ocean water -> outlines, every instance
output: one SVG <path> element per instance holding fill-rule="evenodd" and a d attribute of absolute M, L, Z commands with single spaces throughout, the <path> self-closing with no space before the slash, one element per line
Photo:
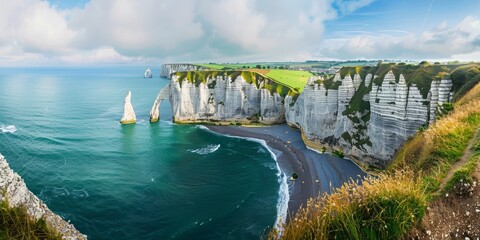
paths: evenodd
<path fill-rule="evenodd" d="M 267 149 L 257 142 L 213 134 L 197 126 L 172 124 L 169 101 L 164 101 L 161 106 L 159 123 L 150 124 L 148 120 L 149 111 L 158 92 L 169 80 L 158 78 L 158 69 L 152 68 L 156 77 L 152 79 L 143 79 L 143 67 L 121 67 L 86 68 L 0 68 L 0 153 L 4 155 L 12 168 L 22 176 L 30 190 L 40 198 L 55 212 L 71 222 L 90 239 L 257 239 L 276 223 L 280 184 L 276 163 Z M 124 98 L 128 90 L 132 90 L 132 103 L 136 111 L 138 123 L 134 125 L 120 125 Z"/>

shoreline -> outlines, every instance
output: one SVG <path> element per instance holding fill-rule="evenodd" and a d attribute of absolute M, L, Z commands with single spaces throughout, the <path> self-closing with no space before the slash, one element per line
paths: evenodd
<path fill-rule="evenodd" d="M 239 137 L 259 139 L 265 141 L 266 145 L 275 153 L 276 161 L 282 172 L 286 174 L 287 179 L 289 198 L 286 216 L 286 220 L 293 216 L 300 208 L 301 206 L 306 204 L 308 199 L 324 193 L 329 193 L 334 188 L 340 187 L 343 183 L 352 179 L 357 179 L 362 178 L 367 175 L 363 170 L 349 160 L 345 159 L 341 159 L 327 154 L 322 154 L 308 148 L 303 142 L 301 138 L 301 134 L 299 130 L 290 128 L 286 124 L 252 128 L 241 126 L 227 126 L 201 125 L 215 133 L 235 137 Z M 290 180 L 291 173 L 297 173 L 299 177 L 295 181 Z"/>

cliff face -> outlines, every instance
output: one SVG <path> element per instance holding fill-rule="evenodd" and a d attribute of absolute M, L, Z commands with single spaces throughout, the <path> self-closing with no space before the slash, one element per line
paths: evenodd
<path fill-rule="evenodd" d="M 247 71 L 182 71 L 171 75 L 170 101 L 172 105 L 174 122 L 192 123 L 197 122 L 254 123 L 274 124 L 286 122 L 291 126 L 300 128 L 308 143 L 313 147 L 324 147 L 341 151 L 346 155 L 377 166 L 385 166 L 392 158 L 396 150 L 411 136 L 422 127 L 433 121 L 436 113 L 443 103 L 450 102 L 452 97 L 452 81 L 448 79 L 420 81 L 409 76 L 411 82 L 407 82 L 403 75 L 385 71 L 380 77 L 365 73 L 363 75 L 346 73 L 343 79 L 338 73 L 333 79 L 311 78 L 301 94 L 295 99 L 290 94 L 292 90 L 285 89 L 281 86 Z M 179 69 L 183 68 L 191 69 L 187 66 L 171 65 Z"/>
<path fill-rule="evenodd" d="M 209 78 L 204 82 L 196 84 L 187 80 L 180 80 L 178 76 L 173 74 L 170 91 L 171 91 L 170 98 L 174 122 L 228 122 L 249 123 L 260 122 L 258 123 L 272 124 L 285 122 L 284 114 L 285 110 L 283 102 L 283 97 L 276 93 L 272 93 L 266 89 L 259 88 L 253 83 L 248 83 L 241 75 L 237 76 L 229 76 L 221 75 Z"/>
<path fill-rule="evenodd" d="M 434 118 L 437 107 L 443 103 L 450 101 L 452 84 L 450 80 L 433 81 L 428 97 L 424 98 L 415 84 L 408 86 L 402 74 L 397 81 L 393 73 L 389 72 L 385 76 L 381 85 L 377 85 L 371 80 L 377 78 L 369 74 L 363 79 L 357 74 L 352 78 L 348 75 L 343 79 L 337 74 L 333 81 L 342 81 L 338 89 L 326 89 L 322 83 L 310 83 L 300 95 L 296 102 L 292 105 L 292 99 L 286 98 L 286 119 L 290 125 L 300 128 L 308 139 L 318 143 L 341 151 L 360 160 L 383 166 L 391 159 L 398 148 L 421 127 L 425 125 Z"/>
<path fill-rule="evenodd" d="M 54 213 L 39 199 L 31 192 L 29 191 L 21 177 L 12 170 L 2 155 L 0 153 L 0 191 L 0 200 L 4 201 L 7 197 L 10 207 L 18 207 L 23 206 L 26 208 L 28 215 L 35 219 L 44 218 L 48 225 L 52 227 L 62 234 L 62 239 L 86 239 L 86 236 L 77 231 L 73 225 L 68 223 L 59 216 Z"/>

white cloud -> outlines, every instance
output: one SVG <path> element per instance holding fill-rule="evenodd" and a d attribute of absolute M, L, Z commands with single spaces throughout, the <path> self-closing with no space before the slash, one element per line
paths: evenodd
<path fill-rule="evenodd" d="M 121 0 L 117 1 L 111 0 L 96 0 L 88 3 L 84 9 L 77 9 L 71 12 L 70 26 L 80 32 L 80 35 L 76 42 L 77 46 L 87 48 L 109 45 L 128 55 L 141 55 L 145 56 L 154 55 L 159 55 L 165 51 L 169 52 L 185 44 L 199 39 L 203 34 L 202 25 L 195 20 L 195 1 L 191 0 L 175 1 L 177 0 L 165 0 L 159 1 L 153 0 L 135 1 Z"/>
<path fill-rule="evenodd" d="M 449 27 L 446 21 L 441 23 L 431 31 L 426 31 L 420 34 L 408 33 L 401 36 L 395 36 L 373 33 L 359 35 L 351 38 L 329 39 L 325 40 L 326 47 L 322 49 L 325 54 L 331 56 L 344 59 L 361 58 L 373 58 L 377 59 L 381 58 L 396 59 L 453 59 L 460 57 L 464 60 L 478 60 L 478 58 L 472 58 L 480 53 L 480 20 L 476 17 L 468 16 L 455 26 Z M 465 59 L 470 56 L 472 59 Z"/>
<path fill-rule="evenodd" d="M 75 36 L 75 32 L 68 28 L 65 17 L 65 13 L 49 6 L 47 2 L 43 1 L 20 0 L 18 1 L 2 1 L 0 11 L 0 44 L 4 46 L 13 44 L 14 42 L 26 51 L 36 53 L 58 53 L 68 51 L 69 45 Z"/>
<path fill-rule="evenodd" d="M 75 63 L 92 62 L 121 62 L 150 61 L 154 58 L 161 59 L 174 59 L 178 56 L 186 61 L 190 59 L 200 60 L 235 59 L 296 59 L 309 57 L 313 48 L 321 41 L 324 29 L 324 22 L 337 16 L 350 13 L 361 7 L 369 4 L 374 0 L 305 0 L 300 2 L 288 0 L 161 0 L 141 0 L 137 1 L 121 0 L 92 0 L 83 6 L 72 9 L 62 10 L 45 1 L 31 0 L 20 0 L 16 1 L 0 0 L 0 50 L 2 62 L 15 61 L 15 62 L 30 61 Z"/>

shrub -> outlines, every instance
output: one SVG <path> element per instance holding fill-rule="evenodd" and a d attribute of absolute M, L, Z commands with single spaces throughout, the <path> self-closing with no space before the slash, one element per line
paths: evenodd
<path fill-rule="evenodd" d="M 344 153 L 341 151 L 337 150 L 333 150 L 332 153 L 334 155 L 340 158 L 344 158 Z"/>

